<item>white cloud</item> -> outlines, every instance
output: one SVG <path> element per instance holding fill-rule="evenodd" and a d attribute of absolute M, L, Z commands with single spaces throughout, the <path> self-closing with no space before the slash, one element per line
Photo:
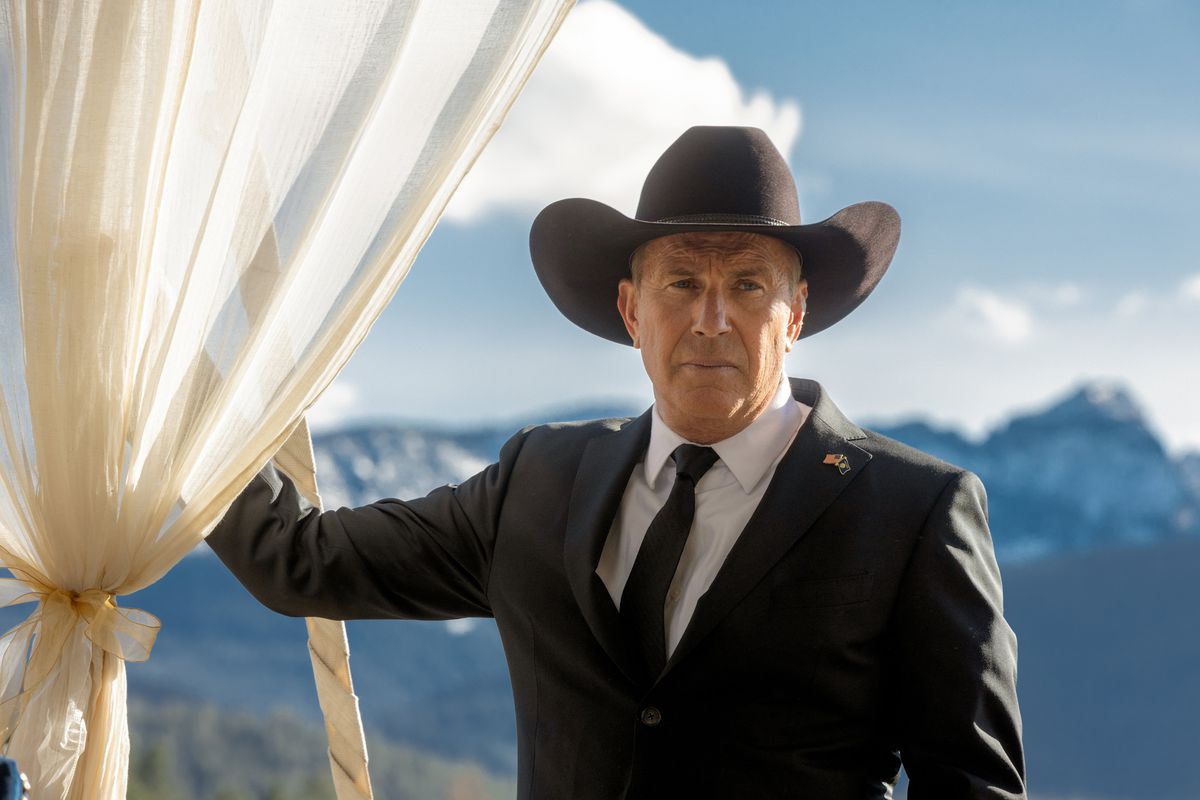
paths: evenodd
<path fill-rule="evenodd" d="M 677 49 L 610 0 L 595 0 L 580 3 L 567 19 L 511 111 L 508 118 L 457 191 L 445 214 L 450 219 L 468 223 L 496 210 L 533 211 L 564 197 L 590 197 L 630 215 L 635 209 L 642 182 L 655 160 L 687 127 L 697 124 L 737 124 L 763 128 L 786 157 L 800 131 L 800 108 L 794 100 L 777 100 L 762 91 L 746 93 L 720 58 L 699 58 Z"/>
<path fill-rule="evenodd" d="M 1083 302 L 1086 292 L 1079 284 L 1068 281 L 1049 283 L 1035 281 L 1023 283 L 1020 288 L 1020 294 L 1032 304 L 1038 306 L 1048 306 L 1058 308 L 1063 308 L 1079 306 Z"/>
<path fill-rule="evenodd" d="M 446 630 L 452 635 L 457 636 L 465 635 L 473 631 L 477 626 L 477 620 L 473 618 L 462 618 L 458 619 L 453 619 L 445 621 Z"/>
<path fill-rule="evenodd" d="M 1116 312 L 1119 317 L 1126 318 L 1131 318 L 1139 316 L 1149 305 L 1149 300 L 1145 293 L 1138 291 L 1134 291 L 1121 297 L 1116 306 Z"/>
<path fill-rule="evenodd" d="M 306 414 L 311 428 L 333 428 L 343 423 L 350 414 L 359 408 L 360 402 L 360 393 L 355 385 L 335 380 L 325 391 Z"/>
<path fill-rule="evenodd" d="M 1185 278 L 1180 285 L 1180 294 L 1187 300 L 1200 302 L 1200 272 Z"/>
<path fill-rule="evenodd" d="M 1047 288 L 1045 295 L 1046 299 L 1053 304 L 1061 306 L 1073 306 L 1077 305 L 1081 302 L 1083 295 L 1082 289 L 1076 284 L 1066 282 Z"/>
<path fill-rule="evenodd" d="M 1027 305 L 984 288 L 973 286 L 963 286 L 958 293 L 952 311 L 952 317 L 964 325 L 967 330 L 985 339 L 1007 345 L 1019 345 L 1032 338 L 1034 327 L 1033 315 Z"/>

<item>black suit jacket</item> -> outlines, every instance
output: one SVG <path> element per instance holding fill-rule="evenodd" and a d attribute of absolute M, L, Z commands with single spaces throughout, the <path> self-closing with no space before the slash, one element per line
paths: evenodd
<path fill-rule="evenodd" d="M 243 492 L 208 539 L 214 550 L 258 599 L 280 613 L 342 619 L 496 617 L 511 675 L 517 715 L 519 797 L 540 800 L 671 797 L 844 799 L 888 797 L 902 759 L 910 778 L 909 798 L 1017 798 L 1026 796 L 1016 681 L 1016 638 L 1002 616 L 1001 583 L 988 530 L 984 487 L 974 474 L 850 423 L 815 381 L 792 380 L 795 397 L 814 407 L 771 480 L 767 493 L 705 595 L 662 674 L 646 675 L 595 567 L 628 478 L 647 447 L 651 417 L 531 427 L 512 437 L 497 462 L 465 482 L 410 501 L 387 499 L 356 509 L 307 512 L 288 479 L 266 470 Z M 845 455 L 849 470 L 825 462 L 829 453 Z"/>

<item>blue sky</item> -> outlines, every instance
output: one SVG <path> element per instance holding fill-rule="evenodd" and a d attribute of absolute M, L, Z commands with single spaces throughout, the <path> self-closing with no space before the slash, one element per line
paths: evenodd
<path fill-rule="evenodd" d="M 818 379 L 852 418 L 870 423 L 920 416 L 978 435 L 1012 413 L 1046 405 L 1083 380 L 1114 379 L 1127 383 L 1170 449 L 1200 449 L 1200 8 L 1188 1 L 1000 3 L 613 2 L 584 0 L 575 11 L 367 340 L 312 413 L 318 429 L 362 418 L 424 419 L 466 424 L 594 398 L 651 399 L 637 352 L 590 336 L 561 318 L 543 294 L 528 261 L 527 228 L 539 208 L 563 196 L 590 196 L 632 213 L 642 178 L 658 152 L 690 124 L 755 124 L 768 130 L 790 160 L 806 221 L 817 221 L 858 200 L 882 199 L 897 207 L 905 224 L 897 257 L 875 293 L 845 321 L 799 344 L 789 361 L 789 373 Z"/>

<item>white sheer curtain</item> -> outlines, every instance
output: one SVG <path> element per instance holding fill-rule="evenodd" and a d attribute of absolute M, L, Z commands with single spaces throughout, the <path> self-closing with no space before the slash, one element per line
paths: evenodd
<path fill-rule="evenodd" d="M 0 585 L 0 602 L 36 601 L 29 620 L 0 638 L 0 736 L 32 779 L 37 798 L 123 798 L 127 767 L 124 660 L 147 658 L 158 623 L 148 612 L 117 607 L 115 597 L 152 584 L 195 546 L 249 479 L 291 434 L 305 410 L 334 377 L 392 295 L 456 185 L 495 128 L 566 12 L 570 0 L 278 0 L 27 0 L 0 0 L 0 560 L 16 577 Z"/>

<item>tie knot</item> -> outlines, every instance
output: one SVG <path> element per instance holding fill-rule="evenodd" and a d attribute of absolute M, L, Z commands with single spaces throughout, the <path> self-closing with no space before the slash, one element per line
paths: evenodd
<path fill-rule="evenodd" d="M 672 455 L 675 463 L 677 476 L 686 476 L 692 481 L 693 485 L 697 484 L 702 477 L 720 458 L 712 447 L 684 444 L 676 448 Z"/>

